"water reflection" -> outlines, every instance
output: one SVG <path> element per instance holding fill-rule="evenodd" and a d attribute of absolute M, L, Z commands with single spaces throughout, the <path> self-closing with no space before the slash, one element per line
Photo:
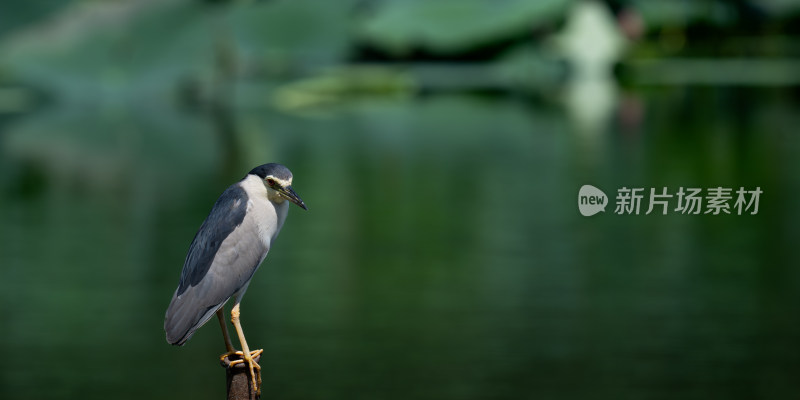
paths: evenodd
<path fill-rule="evenodd" d="M 237 156 L 231 157 L 216 135 L 220 125 L 206 115 L 184 114 L 168 108 L 141 112 L 125 107 L 102 113 L 56 107 L 7 124 L 2 129 L 0 301 L 5 331 L 0 349 L 10 362 L 0 368 L 0 398 L 217 398 L 224 392 L 223 374 L 215 359 L 224 348 L 216 326 L 203 327 L 183 349 L 166 345 L 162 330 L 163 316 L 190 240 L 221 190 L 256 164 L 273 160 L 289 165 L 311 212 L 292 212 L 277 244 L 253 282 L 243 304 L 243 322 L 253 346 L 264 347 L 265 394 L 274 398 L 656 398 L 779 398 L 798 391 L 798 274 L 792 263 L 800 216 L 793 205 L 800 188 L 795 160 L 800 154 L 800 142 L 789 128 L 799 123 L 797 105 L 778 91 L 675 90 L 646 94 L 649 105 L 638 136 L 616 127 L 590 151 L 601 156 L 587 158 L 583 141 L 560 110 L 515 100 L 462 96 L 440 96 L 398 101 L 362 100 L 312 118 L 259 109 L 230 110 Z M 762 186 L 761 213 L 754 216 L 579 216 L 574 201 L 578 188 L 589 182 L 612 193 L 621 186 Z M 708 99 L 737 104 L 735 117 L 728 106 Z"/>

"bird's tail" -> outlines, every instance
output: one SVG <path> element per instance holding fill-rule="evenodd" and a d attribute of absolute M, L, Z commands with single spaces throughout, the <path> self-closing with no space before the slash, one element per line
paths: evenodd
<path fill-rule="evenodd" d="M 213 305 L 204 305 L 198 304 L 196 296 L 192 296 L 191 289 L 178 296 L 176 292 L 169 305 L 165 315 L 164 329 L 166 334 L 166 340 L 171 344 L 180 346 L 190 339 L 196 330 L 206 323 L 220 308 L 224 306 L 225 302 Z"/>

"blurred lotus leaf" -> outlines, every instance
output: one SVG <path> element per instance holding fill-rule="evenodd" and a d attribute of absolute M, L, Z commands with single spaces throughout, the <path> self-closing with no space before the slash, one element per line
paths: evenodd
<path fill-rule="evenodd" d="M 417 0 L 389 1 L 382 4 L 363 22 L 360 32 L 364 39 L 395 54 L 405 54 L 418 47 L 437 53 L 452 53 L 478 47 L 502 39 L 515 36 L 553 21 L 563 14 L 571 0 L 540 0 L 536 1 L 518 0 L 509 1 L 469 0 L 441 0 L 437 1 Z"/>
<path fill-rule="evenodd" d="M 120 94 L 127 96 L 141 92 L 156 93 L 174 89 L 176 84 L 189 78 L 202 81 L 212 80 L 221 67 L 234 74 L 254 70 L 270 70 L 302 67 L 313 68 L 344 59 L 349 43 L 347 20 L 351 7 L 342 2 L 296 1 L 214 5 L 182 0 L 164 1 L 147 0 L 130 2 L 78 2 L 72 3 L 43 23 L 34 25 L 0 42 L 0 68 L 13 79 L 29 83 L 73 100 Z"/>
<path fill-rule="evenodd" d="M 348 53 L 351 41 L 349 27 L 353 0 L 335 1 L 294 0 L 264 2 L 255 4 L 237 3 L 232 5 L 228 21 L 236 40 L 237 46 L 249 57 L 253 57 L 257 63 L 265 63 L 268 68 L 272 70 L 283 68 L 315 68 L 341 62 Z"/>
<path fill-rule="evenodd" d="M 89 100 L 147 90 L 162 90 L 179 77 L 208 68 L 211 64 L 214 49 L 208 44 L 212 39 L 207 29 L 208 16 L 201 7 L 185 2 L 144 2 L 74 3 L 42 24 L 35 25 L 10 37 L 0 45 L 3 56 L 0 66 L 16 79 L 58 94 L 64 101 Z"/>

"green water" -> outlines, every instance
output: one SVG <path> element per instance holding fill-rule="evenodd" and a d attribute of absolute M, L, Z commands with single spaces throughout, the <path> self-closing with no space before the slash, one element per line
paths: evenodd
<path fill-rule="evenodd" d="M 213 320 L 180 349 L 165 343 L 163 313 L 175 288 L 188 244 L 218 195 L 254 165 L 273 161 L 287 164 L 294 173 L 294 187 L 309 206 L 309 212 L 293 207 L 278 241 L 253 280 L 242 305 L 242 320 L 251 348 L 261 348 L 265 399 L 784 399 L 800 393 L 800 272 L 797 254 L 800 183 L 800 104 L 795 93 L 777 89 L 643 88 L 628 93 L 627 104 L 596 132 L 583 132 L 559 104 L 510 97 L 442 94 L 404 100 L 362 99 L 319 112 L 293 115 L 253 106 L 218 114 L 136 103 L 73 107 L 58 105 L 0 120 L 0 312 L 3 320 L 0 338 L 0 398 L 223 398 L 225 375 L 216 358 L 225 350 L 219 330 Z M 585 183 L 604 189 L 613 203 L 618 188 L 741 187 L 763 189 L 757 215 L 615 215 L 612 207 L 588 219 L 577 212 L 577 191 Z"/>

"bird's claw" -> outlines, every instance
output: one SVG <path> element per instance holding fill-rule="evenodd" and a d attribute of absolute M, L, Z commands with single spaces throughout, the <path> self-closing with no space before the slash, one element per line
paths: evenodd
<path fill-rule="evenodd" d="M 232 367 L 241 363 L 247 363 L 252 381 L 254 390 L 259 397 L 261 393 L 261 386 L 262 382 L 261 375 L 261 367 L 254 359 L 263 353 L 263 349 L 252 350 L 246 357 L 243 351 L 237 351 L 226 353 L 221 356 L 221 361 L 230 356 L 235 355 L 239 357 L 238 359 L 230 360 L 228 366 Z"/>

